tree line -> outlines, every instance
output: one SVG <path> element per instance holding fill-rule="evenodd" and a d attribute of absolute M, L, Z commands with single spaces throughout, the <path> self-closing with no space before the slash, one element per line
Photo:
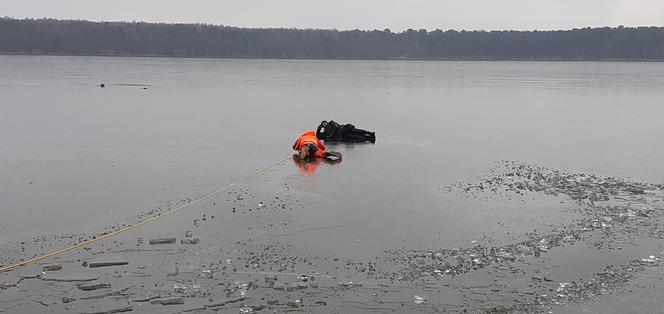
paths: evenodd
<path fill-rule="evenodd" d="M 260 28 L 242 28 L 204 24 L 176 24 L 133 22 L 94 22 L 79 20 L 29 19 L 0 18 L 0 53 L 11 54 L 129 55 L 195 57 L 284 58 L 355 59 L 449 59 L 472 60 L 664 60 L 664 27 L 618 27 L 588 28 L 553 31 L 504 31 L 408 30 L 401 32 L 393 32 L 389 30 L 354 30 L 346 31 L 315 29 Z"/>

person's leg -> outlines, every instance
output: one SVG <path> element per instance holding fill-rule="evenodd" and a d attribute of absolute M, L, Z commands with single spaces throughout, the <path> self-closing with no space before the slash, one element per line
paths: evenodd
<path fill-rule="evenodd" d="M 339 141 L 346 142 L 358 142 L 362 140 L 354 134 L 355 127 L 351 124 L 345 124 L 340 127 L 338 137 Z"/>
<path fill-rule="evenodd" d="M 375 135 L 373 132 L 369 132 L 365 130 L 359 129 L 353 128 L 355 129 L 349 130 L 344 134 L 344 137 L 348 140 L 346 141 L 359 142 L 374 142 L 375 140 Z"/>
<path fill-rule="evenodd" d="M 374 132 L 366 131 L 368 130 L 354 128 L 354 131 L 356 134 L 360 134 L 365 137 L 367 141 L 374 142 L 375 142 L 375 134 Z"/>
<path fill-rule="evenodd" d="M 343 134 L 343 141 L 346 142 L 354 142 L 358 143 L 360 142 L 364 142 L 368 140 L 363 134 L 357 134 L 353 132 L 347 132 Z"/>

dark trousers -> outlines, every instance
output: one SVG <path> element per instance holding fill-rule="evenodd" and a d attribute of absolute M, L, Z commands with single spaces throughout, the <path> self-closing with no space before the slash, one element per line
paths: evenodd
<path fill-rule="evenodd" d="M 339 133 L 339 141 L 350 142 L 375 142 L 375 133 L 367 131 L 362 129 L 358 129 L 351 125 L 345 125 L 340 128 Z"/>

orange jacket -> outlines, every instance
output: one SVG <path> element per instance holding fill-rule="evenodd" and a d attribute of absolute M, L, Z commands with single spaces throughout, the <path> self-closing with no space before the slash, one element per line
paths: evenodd
<path fill-rule="evenodd" d="M 299 138 L 297 139 L 293 145 L 293 150 L 299 151 L 304 145 L 309 144 L 317 145 L 318 149 L 314 154 L 314 157 L 319 158 L 326 158 L 326 153 L 324 144 L 317 138 L 315 131 L 308 131 L 301 134 Z"/>

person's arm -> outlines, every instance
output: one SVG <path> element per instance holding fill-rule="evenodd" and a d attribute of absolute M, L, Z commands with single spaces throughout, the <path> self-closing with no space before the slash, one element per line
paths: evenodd
<path fill-rule="evenodd" d="M 317 138 L 321 139 L 322 138 L 324 137 L 323 131 L 320 130 L 325 128 L 325 127 L 324 123 L 322 123 L 317 127 L 316 134 Z M 324 120 L 323 122 L 325 122 Z"/>
<path fill-rule="evenodd" d="M 319 150 L 321 150 L 325 151 L 326 149 L 325 145 L 323 143 L 320 139 L 317 139 L 317 141 L 316 145 Z"/>

